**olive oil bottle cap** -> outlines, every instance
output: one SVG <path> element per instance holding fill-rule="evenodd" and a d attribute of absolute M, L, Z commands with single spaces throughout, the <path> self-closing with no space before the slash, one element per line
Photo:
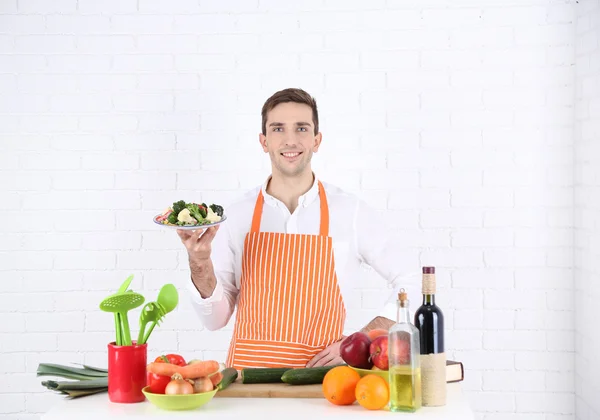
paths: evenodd
<path fill-rule="evenodd" d="M 402 288 L 398 294 L 398 299 L 401 307 L 407 307 L 409 302 L 407 296 L 407 294 L 404 288 Z"/>

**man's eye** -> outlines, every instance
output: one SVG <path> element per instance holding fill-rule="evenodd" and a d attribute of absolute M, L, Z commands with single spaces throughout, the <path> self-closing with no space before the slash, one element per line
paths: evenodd
<path fill-rule="evenodd" d="M 284 130 L 281 128 L 283 127 L 274 127 L 273 130 L 275 132 Z"/>
<path fill-rule="evenodd" d="M 301 131 L 305 131 L 303 132 L 307 131 L 306 127 L 299 127 L 300 132 Z"/>

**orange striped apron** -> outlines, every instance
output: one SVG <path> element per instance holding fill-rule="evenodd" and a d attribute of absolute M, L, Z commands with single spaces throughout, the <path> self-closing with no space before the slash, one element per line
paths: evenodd
<path fill-rule="evenodd" d="M 332 239 L 329 235 L 329 211 L 323 186 L 319 181 L 320 213 L 320 235 L 259 232 L 264 200 L 262 190 L 258 196 L 253 215 L 251 229 L 245 238 L 242 260 L 239 300 L 234 330 L 227 358 L 227 366 L 238 368 L 275 367 L 303 367 L 317 354 L 331 344 L 341 339 L 346 315 L 346 311 L 335 272 Z"/>

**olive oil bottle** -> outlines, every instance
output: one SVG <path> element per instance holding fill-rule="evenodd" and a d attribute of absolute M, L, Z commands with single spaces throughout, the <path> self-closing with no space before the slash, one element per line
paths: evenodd
<path fill-rule="evenodd" d="M 420 348 L 419 330 L 410 322 L 409 303 L 405 290 L 401 288 L 397 303 L 397 323 L 389 329 L 388 338 L 389 375 L 390 395 L 390 411 L 397 412 L 415 412 L 422 406 L 421 383 Z"/>

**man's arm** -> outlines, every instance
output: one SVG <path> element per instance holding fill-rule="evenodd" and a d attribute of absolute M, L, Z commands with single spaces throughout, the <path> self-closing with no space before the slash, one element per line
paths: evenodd
<path fill-rule="evenodd" d="M 189 262 L 192 282 L 203 299 L 209 298 L 214 292 L 217 282 L 213 264 L 211 259 L 209 258 L 203 261 L 194 261 L 189 257 Z"/>
<path fill-rule="evenodd" d="M 346 337 L 347 336 L 342 336 L 340 340 L 332 344 L 316 355 L 307 363 L 307 367 L 311 367 L 328 366 L 345 363 L 340 354 L 340 348 L 341 344 Z M 387 317 L 377 316 L 359 331 L 365 333 L 375 329 L 381 329 L 388 330 L 396 323 Z"/>
<path fill-rule="evenodd" d="M 191 275 L 191 280 L 187 288 L 191 294 L 193 307 L 205 327 L 209 330 L 217 330 L 228 324 L 234 309 L 239 291 L 236 286 L 234 254 L 230 245 L 230 236 L 226 223 L 210 228 L 205 231 L 195 231 L 191 234 L 186 231 L 178 231 L 181 238 L 187 250 Z"/>

